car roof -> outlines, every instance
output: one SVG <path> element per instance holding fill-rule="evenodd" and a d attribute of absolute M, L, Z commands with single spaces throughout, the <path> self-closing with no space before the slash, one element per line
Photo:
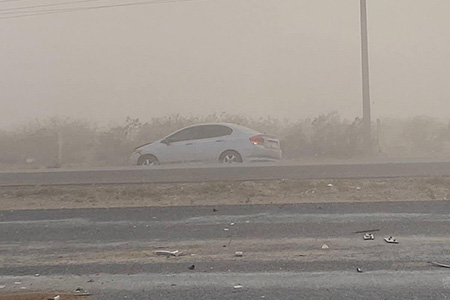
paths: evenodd
<path fill-rule="evenodd" d="M 233 129 L 236 129 L 241 130 L 246 132 L 259 133 L 259 132 L 255 130 L 238 124 L 228 123 L 197 123 L 199 124 L 194 124 L 180 129 L 190 128 L 192 127 L 210 125 L 220 125 L 229 127 Z"/>

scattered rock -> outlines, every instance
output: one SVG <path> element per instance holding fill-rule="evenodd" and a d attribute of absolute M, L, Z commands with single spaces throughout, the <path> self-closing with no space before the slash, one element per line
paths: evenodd
<path fill-rule="evenodd" d="M 78 287 L 78 289 L 77 287 L 74 293 L 74 296 L 89 296 L 92 294 L 88 292 L 82 288 Z"/>
<path fill-rule="evenodd" d="M 235 252 L 235 257 L 243 257 L 243 252 L 242 251 L 239 251 Z"/>
<path fill-rule="evenodd" d="M 234 285 L 234 289 L 241 289 L 244 287 L 242 285 L 238 284 L 236 285 Z"/>
<path fill-rule="evenodd" d="M 327 185 L 327 187 L 333 187 L 334 185 L 330 183 L 330 184 Z"/>
<path fill-rule="evenodd" d="M 436 262 L 430 262 L 432 261 L 428 262 L 429 263 L 435 266 L 446 268 L 450 268 L 450 265 L 440 263 Z"/>
<path fill-rule="evenodd" d="M 329 249 L 329 246 L 326 244 L 325 244 L 320 248 L 325 249 Z"/>
<path fill-rule="evenodd" d="M 397 244 L 399 243 L 396 239 L 391 236 L 388 238 L 384 238 L 385 242 L 390 243 Z"/>
<path fill-rule="evenodd" d="M 195 265 L 192 265 L 187 268 L 190 270 L 194 270 L 195 269 Z"/>
<path fill-rule="evenodd" d="M 363 272 L 361 268 L 358 267 L 357 269 L 356 267 L 356 271 L 360 273 L 362 273 Z"/>
<path fill-rule="evenodd" d="M 229 231 L 229 228 L 225 228 L 222 230 L 226 231 Z"/>
<path fill-rule="evenodd" d="M 375 239 L 373 234 L 369 233 L 367 233 L 363 235 L 363 239 L 366 240 L 373 240 Z"/>
<path fill-rule="evenodd" d="M 0 285 L 0 289 L 4 289 L 6 286 L 7 285 Z"/>
<path fill-rule="evenodd" d="M 171 256 L 179 256 L 183 253 L 177 250 L 173 251 L 162 250 L 158 250 L 160 251 L 155 251 L 155 254 L 158 255 L 170 257 Z"/>

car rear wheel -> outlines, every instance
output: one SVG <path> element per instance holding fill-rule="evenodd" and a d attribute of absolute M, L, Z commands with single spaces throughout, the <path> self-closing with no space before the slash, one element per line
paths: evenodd
<path fill-rule="evenodd" d="M 140 157 L 139 156 L 138 163 L 136 163 L 140 166 L 148 166 L 159 165 L 159 162 L 157 158 L 153 155 L 144 155 Z"/>
<path fill-rule="evenodd" d="M 230 150 L 226 151 L 220 155 L 219 162 L 224 163 L 230 164 L 235 163 L 242 163 L 242 159 L 241 155 L 237 152 L 235 151 Z"/>

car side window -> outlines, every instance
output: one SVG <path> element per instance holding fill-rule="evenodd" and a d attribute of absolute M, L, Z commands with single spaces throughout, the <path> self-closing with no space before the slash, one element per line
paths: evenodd
<path fill-rule="evenodd" d="M 168 137 L 167 140 L 172 143 L 173 142 L 177 142 L 191 140 L 196 139 L 197 134 L 198 135 L 196 127 L 190 127 L 177 132 Z"/>
<path fill-rule="evenodd" d="M 166 139 L 170 142 L 176 142 L 192 140 L 211 138 L 224 136 L 229 135 L 234 131 L 227 126 L 217 125 L 201 125 L 198 126 L 187 128 L 173 134 Z"/>
<path fill-rule="evenodd" d="M 218 137 L 230 135 L 233 131 L 232 129 L 226 126 L 220 125 L 201 125 L 203 126 L 199 126 L 199 134 L 198 139 L 204 139 Z"/>

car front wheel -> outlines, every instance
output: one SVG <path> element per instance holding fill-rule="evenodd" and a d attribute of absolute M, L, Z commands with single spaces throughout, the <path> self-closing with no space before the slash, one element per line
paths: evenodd
<path fill-rule="evenodd" d="M 140 166 L 150 166 L 159 165 L 159 162 L 157 158 L 153 155 L 142 155 L 138 160 L 137 164 Z"/>

